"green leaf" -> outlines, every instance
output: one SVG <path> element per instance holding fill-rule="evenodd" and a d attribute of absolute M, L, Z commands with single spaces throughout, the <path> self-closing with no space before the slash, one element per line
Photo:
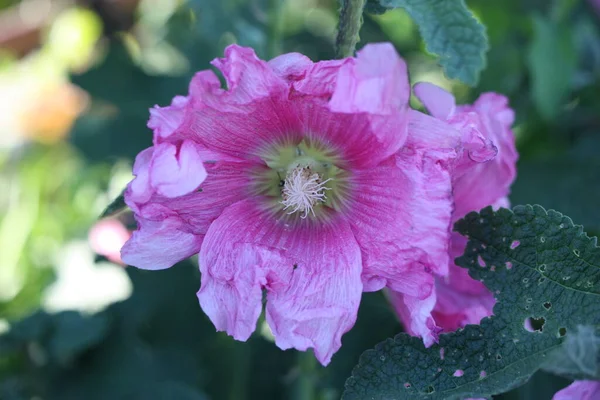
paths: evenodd
<path fill-rule="evenodd" d="M 465 254 L 456 260 L 460 266 L 468 268 L 472 277 L 483 282 L 496 296 L 497 302 L 494 308 L 494 316 L 482 320 L 481 325 L 470 325 L 456 332 L 441 335 L 439 344 L 426 349 L 419 338 L 401 334 L 380 344 L 362 355 L 360 362 L 347 382 L 343 399 L 463 399 L 469 397 L 487 397 L 507 391 L 524 383 L 540 368 L 551 352 L 559 348 L 568 336 L 576 331 L 578 325 L 600 326 L 600 250 L 596 245 L 596 238 L 590 238 L 566 216 L 554 211 L 547 211 L 539 206 L 516 206 L 513 211 L 502 209 L 496 212 L 489 207 L 479 213 L 471 213 L 457 223 L 455 229 L 469 238 Z M 525 328 L 525 322 L 529 319 L 538 330 L 532 331 Z"/>
<path fill-rule="evenodd" d="M 441 64 L 449 78 L 458 79 L 470 85 L 476 85 L 479 75 L 486 65 L 485 54 L 488 49 L 488 42 L 484 26 L 477 21 L 466 6 L 464 0 L 379 0 L 380 5 L 386 8 L 404 8 L 411 16 L 419 27 L 428 51 L 439 56 Z"/>
<path fill-rule="evenodd" d="M 600 327 L 595 327 L 583 325 L 578 327 L 574 333 L 567 336 L 566 340 L 561 348 L 550 354 L 543 367 L 547 371 L 576 380 L 600 380 Z"/>
<path fill-rule="evenodd" d="M 99 218 L 100 219 L 108 217 L 115 215 L 119 213 L 127 208 L 124 198 L 125 188 L 119 195 L 119 196 L 112 201 L 104 210 L 101 214 Z"/>
<path fill-rule="evenodd" d="M 577 53 L 570 27 L 553 22 L 540 16 L 534 16 L 533 21 L 534 36 L 528 55 L 528 61 L 532 82 L 532 99 L 542 117 L 547 120 L 553 120 L 560 115 L 559 110 L 571 88 L 571 80 L 577 64 Z"/>

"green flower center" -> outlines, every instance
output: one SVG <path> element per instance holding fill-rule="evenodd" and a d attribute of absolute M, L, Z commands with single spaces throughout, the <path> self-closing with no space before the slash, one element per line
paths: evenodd
<path fill-rule="evenodd" d="M 335 165 L 339 160 L 337 156 L 320 145 L 305 139 L 297 145 L 284 145 L 274 148 L 262 157 L 269 168 L 257 173 L 255 182 L 257 191 L 271 199 L 273 207 L 283 210 L 289 214 L 299 216 L 303 219 L 309 217 L 318 218 L 327 207 L 338 211 L 343 207 L 349 187 L 349 173 Z"/>

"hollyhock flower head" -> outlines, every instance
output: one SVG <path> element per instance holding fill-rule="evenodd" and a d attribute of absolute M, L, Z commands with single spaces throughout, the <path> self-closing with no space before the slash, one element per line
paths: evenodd
<path fill-rule="evenodd" d="M 516 162 L 518 157 L 515 146 L 515 139 L 511 127 L 514 120 L 514 113 L 509 107 L 505 97 L 495 93 L 484 93 L 471 105 L 457 106 L 453 95 L 430 83 L 415 84 L 414 91 L 431 115 L 460 132 L 461 139 L 460 154 L 452 167 L 452 179 L 454 202 L 453 223 L 472 211 L 477 211 L 491 204 L 496 208 L 509 206 L 508 197 L 510 186 L 516 177 Z M 471 278 L 466 270 L 455 265 L 453 260 L 463 254 L 468 240 L 454 231 L 450 237 L 448 275 L 436 278 L 435 290 L 429 298 L 416 301 L 402 294 L 391 293 L 390 298 L 409 333 L 429 338 L 425 343 L 432 343 L 439 331 L 453 331 L 467 324 L 475 324 L 485 317 L 491 315 L 495 301 L 493 296 L 482 283 Z M 423 118 L 416 111 L 413 118 Z M 412 313 L 421 317 L 406 317 Z"/>
<path fill-rule="evenodd" d="M 460 132 L 429 116 L 412 122 L 414 135 L 408 135 L 410 89 L 405 64 L 390 44 L 371 44 L 359 51 L 357 57 L 316 63 L 298 53 L 285 54 L 265 63 L 250 49 L 232 45 L 225 50 L 225 58 L 212 62 L 224 75 L 228 89 L 222 89 L 218 77 L 210 70 L 198 72 L 191 82 L 188 96 L 175 98 L 170 106 L 153 108 L 148 126 L 154 131 L 154 145 L 138 154 L 134 167 L 135 179 L 129 184 L 124 197 L 137 219 L 138 229 L 121 250 L 124 262 L 145 269 L 164 269 L 191 255 L 199 254 L 201 285 L 198 295 L 200 305 L 217 328 L 240 340 L 247 340 L 256 327 L 266 293 L 265 317 L 280 348 L 314 349 L 316 357 L 326 365 L 341 344 L 341 336 L 354 325 L 362 291 L 376 291 L 386 287 L 421 300 L 431 295 L 435 274 L 443 274 L 447 271 L 449 230 L 452 206 L 449 168 L 460 144 Z"/>

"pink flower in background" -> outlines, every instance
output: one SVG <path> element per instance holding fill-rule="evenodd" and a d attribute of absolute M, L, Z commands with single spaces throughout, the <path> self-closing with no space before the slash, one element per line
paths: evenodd
<path fill-rule="evenodd" d="M 117 264 L 123 264 L 120 252 L 123 246 L 132 235 L 118 219 L 106 219 L 97 222 L 90 230 L 88 235 L 88 239 L 91 247 L 94 252 L 105 257 L 110 261 Z"/>
<path fill-rule="evenodd" d="M 558 392 L 553 396 L 553 400 L 595 400 L 600 399 L 600 381 L 587 381 L 576 381 L 564 389 Z"/>
<path fill-rule="evenodd" d="M 511 129 L 515 113 L 510 109 L 506 97 L 493 93 L 485 93 L 478 98 L 473 105 L 456 106 L 454 97 L 443 89 L 428 83 L 418 83 L 413 90 L 434 118 L 444 121 L 461 132 L 462 152 L 452 169 L 452 181 L 455 208 L 452 217 L 453 223 L 472 211 L 477 211 L 489 205 L 496 207 L 509 207 L 508 196 L 511 184 L 515 180 L 517 155 L 514 135 Z M 491 315 L 495 299 L 483 284 L 472 279 L 466 270 L 455 265 L 453 260 L 463 254 L 467 239 L 454 231 L 451 236 L 448 275 L 436 278 L 436 289 L 432 296 L 424 301 L 416 301 L 398 293 L 390 293 L 391 300 L 404 323 L 409 333 L 434 339 L 438 331 L 453 331 L 467 324 L 476 324 L 484 317 Z"/>
<path fill-rule="evenodd" d="M 125 197 L 140 226 L 121 251 L 125 262 L 144 269 L 166 268 L 197 252 L 203 280 L 197 298 L 217 329 L 245 341 L 253 332 L 262 309 L 263 290 L 266 294 L 266 319 L 280 348 L 314 349 L 317 358 L 326 365 L 341 344 L 341 336 L 353 326 L 362 292 L 388 288 L 416 299 L 429 299 L 434 287 L 434 275 L 447 273 L 449 232 L 452 208 L 450 166 L 457 154 L 461 133 L 444 122 L 425 115 L 412 121 L 408 133 L 410 89 L 405 64 L 390 44 L 366 45 L 355 58 L 315 63 L 298 53 L 285 54 L 267 62 L 258 59 L 252 50 L 234 45 L 226 49 L 224 58 L 212 62 L 226 78 L 228 89 L 224 90 L 213 71 L 200 71 L 192 80 L 188 97 L 176 97 L 170 107 L 152 109 L 149 125 L 154 131 L 154 146 L 138 154 L 134 167 L 135 178 L 128 186 Z"/>

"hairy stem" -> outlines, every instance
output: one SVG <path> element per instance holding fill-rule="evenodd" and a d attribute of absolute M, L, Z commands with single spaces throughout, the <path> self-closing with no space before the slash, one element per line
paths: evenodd
<path fill-rule="evenodd" d="M 350 57 L 354 55 L 356 45 L 359 40 L 359 33 L 363 20 L 362 14 L 367 0 L 342 0 L 342 4 L 340 12 L 338 32 L 336 42 L 336 57 L 341 58 Z"/>

